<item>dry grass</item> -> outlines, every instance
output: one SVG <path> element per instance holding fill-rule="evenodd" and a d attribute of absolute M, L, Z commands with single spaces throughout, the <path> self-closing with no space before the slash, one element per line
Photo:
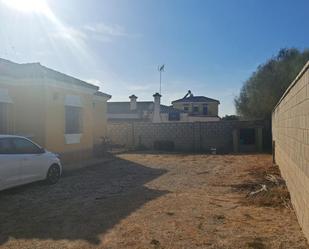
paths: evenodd
<path fill-rule="evenodd" d="M 121 154 L 111 163 L 81 170 L 67 176 L 57 185 L 53 187 L 36 184 L 0 193 L 0 248 L 104 248 L 108 249 L 129 248 L 172 249 L 209 248 L 214 249 L 233 248 L 247 248 L 262 249 L 267 248 L 290 249 L 305 249 L 309 248 L 301 232 L 293 210 L 286 208 L 289 201 L 288 193 L 277 169 L 271 165 L 271 155 L 191 155 L 169 154 Z M 261 184 L 266 184 L 268 190 L 249 197 L 250 192 L 257 190 Z M 264 177 L 268 175 L 275 175 L 279 183 L 273 183 Z"/>
<path fill-rule="evenodd" d="M 253 205 L 265 207 L 270 207 L 287 208 L 292 209 L 292 206 L 289 192 L 287 188 L 284 180 L 281 176 L 279 168 L 277 165 L 272 165 L 267 167 L 260 167 L 253 169 L 248 169 L 248 174 L 252 178 L 243 182 L 244 183 L 230 185 L 231 187 L 237 191 L 241 192 L 246 194 L 246 198 L 242 198 L 241 202 L 246 205 Z M 260 191 L 264 185 L 266 190 L 267 191 Z"/>

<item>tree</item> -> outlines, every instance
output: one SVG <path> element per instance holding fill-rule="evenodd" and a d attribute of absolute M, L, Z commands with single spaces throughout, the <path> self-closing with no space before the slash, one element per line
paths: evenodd
<path fill-rule="evenodd" d="M 270 119 L 272 111 L 275 106 L 289 85 L 293 81 L 304 65 L 309 59 L 309 50 L 300 51 L 294 47 L 289 49 L 285 48 L 280 50 L 277 56 L 270 59 L 264 64 L 260 65 L 257 69 L 244 84 L 240 92 L 239 96 L 235 98 L 235 105 L 238 114 L 245 118 L 254 119 Z"/>

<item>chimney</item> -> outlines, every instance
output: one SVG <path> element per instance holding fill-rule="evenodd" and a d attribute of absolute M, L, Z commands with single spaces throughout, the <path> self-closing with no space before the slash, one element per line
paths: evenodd
<path fill-rule="evenodd" d="M 154 99 L 154 105 L 153 118 L 153 122 L 161 122 L 160 109 L 160 103 L 161 95 L 158 93 L 156 93 L 153 95 Z"/>
<path fill-rule="evenodd" d="M 136 102 L 137 98 L 137 95 L 136 97 L 133 93 L 133 95 L 129 96 L 130 100 L 130 110 L 132 111 L 137 109 L 137 100 Z"/>

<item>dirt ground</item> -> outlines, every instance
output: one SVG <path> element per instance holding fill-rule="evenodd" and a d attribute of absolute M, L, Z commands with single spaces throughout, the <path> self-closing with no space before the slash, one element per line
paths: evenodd
<path fill-rule="evenodd" d="M 296 217 L 291 207 L 288 193 L 276 167 L 271 165 L 271 155 L 192 155 L 170 154 L 120 154 L 108 163 L 90 167 L 65 174 L 59 183 L 53 186 L 37 183 L 0 192 L 0 248 L 102 248 L 111 249 L 128 248 L 173 249 L 210 248 L 215 249 L 232 248 L 245 248 L 262 249 L 267 248 L 290 249 L 297 248 L 302 249 L 309 248 L 297 222 Z M 267 191 L 257 192 L 264 187 Z"/>

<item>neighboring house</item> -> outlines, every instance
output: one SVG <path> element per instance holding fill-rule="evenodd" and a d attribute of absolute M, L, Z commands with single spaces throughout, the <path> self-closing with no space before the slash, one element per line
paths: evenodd
<path fill-rule="evenodd" d="M 107 101 L 111 96 L 107 94 L 100 92 L 98 87 L 83 81 L 45 67 L 38 63 L 17 64 L 7 60 L 0 59 L 0 134 L 14 134 L 23 135 L 32 139 L 49 150 L 59 153 L 64 161 L 74 161 L 88 158 L 93 155 L 93 149 L 95 145 L 100 143 L 100 138 L 106 135 L 107 119 L 106 117 Z"/>
<path fill-rule="evenodd" d="M 200 121 L 218 121 L 221 119 L 218 115 L 218 107 L 220 103 L 218 100 L 210 98 L 203 96 L 194 96 L 190 90 L 189 90 L 187 94 L 182 98 L 174 101 L 172 102 L 173 108 L 186 112 L 188 115 L 188 120 L 189 122 Z"/>
<path fill-rule="evenodd" d="M 179 121 L 187 121 L 187 113 L 181 110 L 176 109 L 172 107 L 160 104 L 161 96 L 158 92 L 153 95 L 155 101 L 137 101 L 137 97 L 131 94 L 129 102 L 108 102 L 108 108 L 107 113 L 108 117 L 108 121 L 113 122 L 140 121 L 158 123 L 162 122 Z"/>
<path fill-rule="evenodd" d="M 108 121 L 113 122 L 138 121 L 151 122 L 157 123 L 164 122 L 184 122 L 207 121 L 219 121 L 218 110 L 219 101 L 201 96 L 193 96 L 190 91 L 184 98 L 172 102 L 173 106 L 160 105 L 162 95 L 158 93 L 153 94 L 154 101 L 137 101 L 137 96 L 131 94 L 129 102 L 108 102 L 108 108 L 107 113 L 108 117 Z"/>

